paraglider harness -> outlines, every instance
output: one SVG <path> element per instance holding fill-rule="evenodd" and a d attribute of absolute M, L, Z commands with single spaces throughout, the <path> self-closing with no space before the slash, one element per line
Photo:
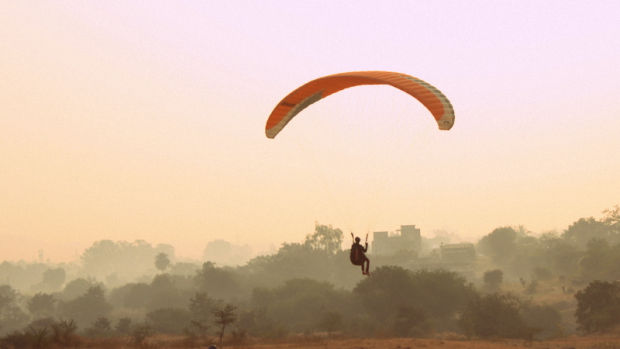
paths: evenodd
<path fill-rule="evenodd" d="M 363 274 L 367 275 L 369 266 L 369 261 L 365 254 L 367 250 L 368 244 L 367 240 L 368 238 L 368 233 L 366 236 L 365 246 L 362 246 L 355 238 L 353 233 L 351 233 L 352 239 L 353 237 L 353 242 L 350 253 L 350 260 L 353 265 L 357 265 L 362 267 Z M 364 264 L 366 264 L 366 268 L 364 271 Z"/>

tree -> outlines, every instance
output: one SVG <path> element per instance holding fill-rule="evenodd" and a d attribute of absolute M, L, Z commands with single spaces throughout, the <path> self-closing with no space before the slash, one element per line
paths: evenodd
<path fill-rule="evenodd" d="M 67 347 L 74 344 L 79 340 L 75 334 L 78 328 L 74 320 L 61 320 L 52 324 L 51 326 L 52 332 L 52 338 L 55 343 L 61 345 L 61 347 Z"/>
<path fill-rule="evenodd" d="M 620 242 L 620 205 L 616 205 L 603 211 L 603 217 L 599 220 L 592 217 L 582 218 L 570 225 L 563 235 L 564 238 L 582 247 L 586 246 L 589 241 L 593 239 L 602 239 L 606 240 L 610 243 L 616 243 Z"/>
<path fill-rule="evenodd" d="M 91 275 L 106 275 L 110 272 L 113 271 L 118 264 L 123 258 L 123 254 L 122 252 L 125 246 L 121 243 L 116 243 L 110 240 L 102 240 L 96 242 L 90 247 L 84 251 L 81 257 L 84 267 Z M 127 267 L 131 267 L 128 264 Z"/>
<path fill-rule="evenodd" d="M 262 321 L 272 322 L 274 327 L 285 328 L 294 332 L 300 332 L 315 331 L 321 320 L 322 310 L 346 312 L 341 307 L 347 303 L 349 296 L 341 290 L 336 290 L 332 284 L 309 279 L 292 279 L 287 281 L 281 286 L 271 289 L 258 288 L 253 291 L 252 300 L 258 315 L 263 317 Z M 258 314 L 262 310 L 264 314 Z"/>
<path fill-rule="evenodd" d="M 541 249 L 540 253 L 544 256 L 542 262 L 549 266 L 556 274 L 563 275 L 571 275 L 577 272 L 578 266 L 577 260 L 578 261 L 582 254 L 579 247 L 569 241 L 551 233 L 547 233 L 542 235 L 539 239 Z"/>
<path fill-rule="evenodd" d="M 430 326 L 426 312 L 421 309 L 421 308 L 409 306 L 399 307 L 395 315 L 393 327 L 394 334 L 400 337 L 419 336 L 427 334 L 430 330 Z"/>
<path fill-rule="evenodd" d="M 483 237 L 478 243 L 478 250 L 482 253 L 488 255 L 495 263 L 504 264 L 511 260 L 516 250 L 518 233 L 513 227 L 501 227 L 495 229 L 489 234 Z"/>
<path fill-rule="evenodd" d="M 53 295 L 39 292 L 32 297 L 28 302 L 27 307 L 30 313 L 36 318 L 41 318 L 50 317 L 54 315 L 55 311 L 55 307 L 57 302 Z"/>
<path fill-rule="evenodd" d="M 236 307 L 230 304 L 226 304 L 225 306 L 214 311 L 213 314 L 215 318 L 214 322 L 219 326 L 219 333 L 218 333 L 220 345 L 223 345 L 223 335 L 224 337 L 226 327 L 236 321 L 236 317 L 235 310 L 236 312 Z"/>
<path fill-rule="evenodd" d="M 441 330 L 451 329 L 450 326 L 457 326 L 454 322 L 456 314 L 461 312 L 469 301 L 476 293 L 472 285 L 463 277 L 454 272 L 443 270 L 420 270 L 411 274 L 415 292 L 409 296 L 414 300 L 414 307 L 418 307 L 425 311 L 429 317 L 435 320 Z"/>
<path fill-rule="evenodd" d="M 603 213 L 604 213 L 603 222 L 610 227 L 613 237 L 617 239 L 620 235 L 620 205 L 616 205 L 609 209 L 604 210 Z"/>
<path fill-rule="evenodd" d="M 210 298 L 208 296 L 205 292 L 197 292 L 190 300 L 189 309 L 191 316 L 191 325 L 192 329 L 189 331 L 194 334 L 204 338 L 207 336 L 210 316 L 213 312 L 215 310 L 216 302 Z"/>
<path fill-rule="evenodd" d="M 178 262 L 171 265 L 169 273 L 173 275 L 190 276 L 191 276 L 195 275 L 198 270 L 200 270 L 200 265 L 198 264 L 186 262 Z"/>
<path fill-rule="evenodd" d="M 490 270 L 485 272 L 483 276 L 483 280 L 486 288 L 491 291 L 495 291 L 498 290 L 503 280 L 503 273 L 500 269 L 496 269 L 494 270 Z"/>
<path fill-rule="evenodd" d="M 105 317 L 98 317 L 95 321 L 90 328 L 86 329 L 86 334 L 91 337 L 104 337 L 110 335 L 112 330 L 111 324 L 109 320 Z"/>
<path fill-rule="evenodd" d="M 369 278 L 364 279 L 354 288 L 353 293 L 359 300 L 360 304 L 364 304 L 364 308 L 372 318 L 376 319 L 378 323 L 385 323 L 390 319 L 398 308 L 404 306 L 414 306 L 414 301 L 412 296 L 415 292 L 415 285 L 412 279 L 411 272 L 403 268 L 395 266 L 384 266 L 376 269 Z"/>
<path fill-rule="evenodd" d="M 147 313 L 146 317 L 150 326 L 158 333 L 177 334 L 181 334 L 190 322 L 191 317 L 189 312 L 187 309 L 175 308 L 163 308 Z"/>
<path fill-rule="evenodd" d="M 90 279 L 81 278 L 77 278 L 67 283 L 59 297 L 60 299 L 65 300 L 69 300 L 74 299 L 84 294 L 88 289 L 92 287 L 97 286 L 97 284 L 94 280 Z"/>
<path fill-rule="evenodd" d="M 330 225 L 328 226 L 315 223 L 315 230 L 313 234 L 306 236 L 305 244 L 315 249 L 322 250 L 327 252 L 331 254 L 336 254 L 341 248 L 342 243 L 343 239 L 343 232 L 339 229 L 335 229 Z"/>
<path fill-rule="evenodd" d="M 90 324 L 96 321 L 97 318 L 108 315 L 112 307 L 105 298 L 103 288 L 100 286 L 92 286 L 83 295 L 73 300 L 60 304 L 60 311 L 66 318 L 73 319 L 80 325 Z"/>
<path fill-rule="evenodd" d="M 276 254 L 265 256 L 260 256 L 251 260 L 243 269 L 260 273 L 260 278 L 257 278 L 261 286 L 266 286 L 276 284 L 281 284 L 291 279 L 300 278 L 309 278 L 323 281 L 332 280 L 336 277 L 335 273 L 339 264 L 345 267 L 348 275 L 351 275 L 349 267 L 351 266 L 346 263 L 342 263 L 343 258 L 349 258 L 344 255 L 333 255 L 324 250 L 316 249 L 305 243 L 284 243 L 280 248 Z M 209 292 L 210 294 L 217 296 L 215 293 Z M 355 274 L 355 280 L 359 279 Z"/>
<path fill-rule="evenodd" d="M 538 266 L 532 270 L 532 277 L 534 280 L 547 281 L 552 279 L 553 277 L 553 273 L 548 269 L 544 267 Z"/>
<path fill-rule="evenodd" d="M 152 269 L 155 258 L 158 253 L 165 253 L 169 258 L 174 255 L 174 250 L 173 246 L 160 244 L 155 247 L 143 240 L 137 240 L 133 242 L 121 241 L 102 240 L 96 242 L 84 252 L 81 256 L 85 271 L 89 274 L 100 278 L 115 274 L 119 280 L 126 279 L 133 279 Z"/>
<path fill-rule="evenodd" d="M 23 325 L 27 323 L 28 317 L 21 309 L 17 303 L 18 294 L 10 285 L 0 285 L 0 327 L 4 330 L 11 330 L 20 328 Z"/>
<path fill-rule="evenodd" d="M 133 329 L 132 334 L 133 341 L 135 345 L 141 347 L 145 345 L 146 343 L 146 339 L 150 337 L 154 334 L 153 330 L 148 324 L 144 323 L 137 326 Z"/>
<path fill-rule="evenodd" d="M 376 269 L 370 277 L 363 280 L 355 288 L 353 292 L 359 304 L 364 306 L 358 308 L 357 312 L 369 319 L 368 327 L 376 331 L 393 331 L 401 335 L 419 333 L 424 331 L 431 330 L 431 323 L 435 326 L 434 330 L 447 331 L 453 331 L 456 326 L 456 315 L 461 312 L 475 294 L 475 290 L 466 280 L 455 273 L 443 270 L 422 270 L 414 272 L 395 266 L 387 266 Z M 413 321 L 415 316 L 420 316 L 420 322 Z"/>
<path fill-rule="evenodd" d="M 54 322 L 52 318 L 42 319 L 36 320 L 30 323 L 25 331 L 25 335 L 30 338 L 32 348 L 44 348 L 48 346 L 49 340 L 49 326 Z"/>
<path fill-rule="evenodd" d="M 35 291 L 50 292 L 57 291 L 61 288 L 65 281 L 66 275 L 64 268 L 47 268 L 42 274 L 42 281 L 32 286 L 31 289 Z"/>
<path fill-rule="evenodd" d="M 568 227 L 562 236 L 567 240 L 581 247 L 585 247 L 589 241 L 595 238 L 602 239 L 612 242 L 613 232 L 609 225 L 592 217 L 588 218 L 581 218 Z"/>
<path fill-rule="evenodd" d="M 610 274 L 612 274 L 616 271 L 617 267 L 613 262 L 613 258 L 615 254 L 608 241 L 604 239 L 594 238 L 587 242 L 587 246 L 585 254 L 579 263 L 581 269 L 581 273 L 586 280 L 604 280 L 609 278 Z"/>
<path fill-rule="evenodd" d="M 45 287 L 52 291 L 55 291 L 61 288 L 65 281 L 66 275 L 64 268 L 55 268 L 53 269 L 47 269 L 43 274 L 43 280 L 42 282 Z"/>
<path fill-rule="evenodd" d="M 476 336 L 484 338 L 496 337 L 511 338 L 531 338 L 532 334 L 520 314 L 520 305 L 519 301 L 516 297 L 505 294 L 494 293 L 488 295 L 475 297 L 469 303 L 463 312 L 460 318 L 459 323 L 461 327 L 468 336 Z"/>
<path fill-rule="evenodd" d="M 185 308 L 187 305 L 187 300 L 191 294 L 189 290 L 181 289 L 181 284 L 185 281 L 185 277 L 166 274 L 159 274 L 154 277 L 149 289 L 147 307 L 150 310 L 156 310 L 162 308 Z"/>
<path fill-rule="evenodd" d="M 15 301 L 17 297 L 17 293 L 11 286 L 7 285 L 1 285 L 0 288 L 0 311 L 4 310 L 7 307 Z"/>
<path fill-rule="evenodd" d="M 162 252 L 162 253 L 157 254 L 156 258 L 155 259 L 155 265 L 157 269 L 163 272 L 166 268 L 167 269 L 170 264 L 170 260 L 167 254 Z"/>
<path fill-rule="evenodd" d="M 132 323 L 131 319 L 127 317 L 123 317 L 118 320 L 115 329 L 116 332 L 122 335 L 126 335 L 130 333 L 131 329 L 131 325 Z"/>
<path fill-rule="evenodd" d="M 205 292 L 219 299 L 228 299 L 238 295 L 242 290 L 234 272 L 229 268 L 219 268 L 210 262 L 205 262 L 200 271 L 198 271 L 194 278 L 196 285 L 201 292 Z"/>
<path fill-rule="evenodd" d="M 112 290 L 110 293 L 110 301 L 114 306 L 131 308 L 133 309 L 146 308 L 147 305 L 152 298 L 151 293 L 151 285 L 144 283 L 129 283 L 127 284 Z"/>
<path fill-rule="evenodd" d="M 521 308 L 520 313 L 525 322 L 527 327 L 531 329 L 535 339 L 545 340 L 546 339 L 559 336 L 562 334 L 562 330 L 561 326 L 562 318 L 559 312 L 551 306 L 547 305 L 523 304 Z"/>
<path fill-rule="evenodd" d="M 244 264 L 251 258 L 252 250 L 249 245 L 239 245 L 231 243 L 225 240 L 218 239 L 208 242 L 203 252 L 203 259 L 207 261 L 213 262 L 219 265 L 235 266 Z"/>
<path fill-rule="evenodd" d="M 342 315 L 338 312 L 333 311 L 329 311 L 324 313 L 318 325 L 320 329 L 327 331 L 329 337 L 333 333 L 343 328 L 343 322 Z"/>
<path fill-rule="evenodd" d="M 575 294 L 578 304 L 575 314 L 579 329 L 587 333 L 589 333 L 607 330 L 620 323 L 620 283 L 616 282 L 592 281 L 585 289 L 580 291 Z"/>

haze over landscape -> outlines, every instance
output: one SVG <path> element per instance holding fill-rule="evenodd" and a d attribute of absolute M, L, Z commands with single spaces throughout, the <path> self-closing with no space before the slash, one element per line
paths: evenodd
<path fill-rule="evenodd" d="M 537 232 L 563 229 L 580 216 L 597 216 L 620 198 L 620 102 L 620 30 L 617 23 L 620 4 L 615 1 L 488 2 L 484 1 L 400 2 L 278 2 L 37 2 L 5 1 L 0 12 L 0 188 L 0 255 L 6 260 L 35 259 L 40 249 L 53 261 L 72 260 L 97 239 L 145 240 L 175 245 L 178 254 L 198 259 L 207 242 L 218 238 L 252 246 L 257 253 L 285 241 L 299 241 L 313 229 L 315 221 L 362 233 L 394 229 L 401 224 L 417 224 L 428 237 L 436 230 L 447 230 L 472 241 L 501 225 L 523 225 Z M 424 108 L 402 92 L 386 86 L 360 87 L 344 91 L 306 109 L 275 141 L 264 138 L 264 121 L 279 100 L 299 84 L 327 74 L 357 70 L 402 71 L 430 82 L 444 92 L 455 107 L 456 121 L 452 131 L 439 132 Z"/>
<path fill-rule="evenodd" d="M 616 348 L 620 343 L 620 1 L 295 1 L 0 1 L 0 348 L 245 348 L 410 348 L 414 347 L 587 349 Z"/>

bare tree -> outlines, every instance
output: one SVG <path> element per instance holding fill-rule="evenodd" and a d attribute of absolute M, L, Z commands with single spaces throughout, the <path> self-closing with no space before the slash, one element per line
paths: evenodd
<path fill-rule="evenodd" d="M 145 323 L 145 324 L 138 325 L 132 332 L 132 336 L 134 344 L 139 347 L 145 347 L 146 345 L 146 339 L 152 336 L 154 333 L 153 329 L 147 324 Z"/>
<path fill-rule="evenodd" d="M 223 338 L 225 331 L 226 327 L 236 321 L 236 317 L 235 310 L 236 312 L 236 307 L 230 304 L 226 304 L 223 308 L 218 309 L 213 312 L 215 318 L 214 322 L 220 327 L 219 336 L 219 342 L 221 347 L 223 344 Z"/>
<path fill-rule="evenodd" d="M 61 320 L 51 325 L 52 332 L 52 338 L 53 342 L 62 346 L 67 346 L 74 345 L 78 340 L 75 334 L 77 330 L 77 326 L 74 321 L 75 320 L 69 319 L 71 320 Z"/>

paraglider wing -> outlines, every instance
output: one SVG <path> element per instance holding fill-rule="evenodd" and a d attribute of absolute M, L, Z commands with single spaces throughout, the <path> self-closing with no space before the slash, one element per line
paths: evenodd
<path fill-rule="evenodd" d="M 347 88 L 362 85 L 390 85 L 404 91 L 418 100 L 429 110 L 434 117 L 440 130 L 449 130 L 454 124 L 454 111 L 448 99 L 436 88 L 420 79 L 402 73 L 381 71 L 361 71 L 357 72 L 342 73 L 326 76 L 309 82 L 296 89 L 289 94 L 274 108 L 267 121 L 265 130 L 267 138 L 274 138 L 294 116 L 313 103 L 332 94 Z"/>

